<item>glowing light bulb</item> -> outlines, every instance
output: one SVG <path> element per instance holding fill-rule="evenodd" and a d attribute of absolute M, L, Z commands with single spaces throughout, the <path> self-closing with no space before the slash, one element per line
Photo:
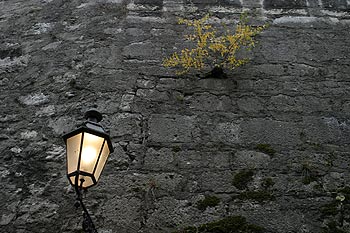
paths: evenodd
<path fill-rule="evenodd" d="M 95 159 L 97 155 L 97 150 L 95 148 L 91 146 L 88 146 L 83 148 L 81 158 L 82 165 L 85 169 L 86 168 L 90 167 L 95 160 Z"/>

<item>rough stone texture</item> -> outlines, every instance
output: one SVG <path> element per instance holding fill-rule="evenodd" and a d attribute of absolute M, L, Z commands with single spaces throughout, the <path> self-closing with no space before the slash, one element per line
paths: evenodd
<path fill-rule="evenodd" d="M 340 189 L 350 185 L 349 161 L 350 151 L 350 2 L 345 0 L 218 0 L 212 1 L 190 0 L 78 0 L 74 1 L 52 0 L 0 0 L 0 190 L 0 232 L 81 232 L 81 211 L 74 208 L 74 193 L 65 176 L 65 150 L 61 135 L 71 130 L 83 120 L 83 113 L 95 105 L 104 115 L 103 123 L 110 131 L 115 153 L 111 155 L 98 185 L 90 189 L 85 201 L 100 233 L 169 232 L 190 225 L 198 225 L 232 215 L 244 215 L 249 222 L 263 226 L 271 233 L 302 232 L 318 233 L 331 220 L 339 221 L 339 216 L 322 216 L 321 207 L 332 202 Z M 161 60 L 183 44 L 182 38 L 185 28 L 176 24 L 176 16 L 195 18 L 209 12 L 217 25 L 234 23 L 244 9 L 254 14 L 253 24 L 269 23 L 270 27 L 259 36 L 259 43 L 253 51 L 251 63 L 228 73 L 229 79 L 199 79 L 194 73 L 184 77 L 175 77 L 173 70 L 161 67 Z M 249 168 L 254 174 L 246 190 L 239 190 L 232 183 L 234 176 Z M 246 191 L 266 190 L 275 198 L 259 202 L 253 199 L 238 199 L 234 197 Z M 197 201 L 202 200 L 206 194 L 220 197 L 220 204 L 202 211 L 196 208 Z M 346 210 L 343 229 L 349 231 L 349 214 Z M 272 155 L 263 150 L 265 145 L 276 151 Z"/>

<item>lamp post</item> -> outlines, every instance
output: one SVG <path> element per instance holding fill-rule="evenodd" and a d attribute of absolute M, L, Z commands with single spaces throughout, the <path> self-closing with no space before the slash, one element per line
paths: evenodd
<path fill-rule="evenodd" d="M 78 128 L 62 136 L 66 144 L 67 164 L 67 176 L 71 185 L 74 187 L 77 195 L 77 200 L 76 207 L 81 206 L 83 210 L 83 228 L 85 232 L 92 233 L 98 233 L 89 214 L 82 200 L 82 190 L 85 190 L 90 187 L 97 184 L 108 157 L 114 150 L 109 136 L 104 129 L 99 123 L 102 119 L 102 115 L 95 109 L 91 109 L 85 113 L 86 121 Z"/>

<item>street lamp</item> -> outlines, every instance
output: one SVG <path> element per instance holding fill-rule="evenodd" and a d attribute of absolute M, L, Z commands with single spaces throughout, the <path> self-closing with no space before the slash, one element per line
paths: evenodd
<path fill-rule="evenodd" d="M 108 157 L 114 150 L 109 136 L 104 129 L 99 123 L 102 119 L 102 115 L 95 109 L 91 109 L 85 113 L 86 121 L 78 128 L 62 136 L 66 144 L 67 164 L 67 176 L 71 185 L 74 187 L 77 195 L 77 207 L 81 205 L 84 212 L 83 228 L 85 232 L 93 233 L 97 233 L 97 232 L 90 216 L 85 206 L 82 201 L 81 191 L 97 184 Z"/>

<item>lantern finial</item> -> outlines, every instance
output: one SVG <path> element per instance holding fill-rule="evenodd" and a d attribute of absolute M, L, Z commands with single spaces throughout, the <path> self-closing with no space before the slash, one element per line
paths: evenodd
<path fill-rule="evenodd" d="M 102 120 L 102 114 L 96 109 L 94 108 L 89 110 L 84 114 L 86 115 L 84 115 L 87 120 L 90 121 L 98 123 L 99 122 Z"/>

